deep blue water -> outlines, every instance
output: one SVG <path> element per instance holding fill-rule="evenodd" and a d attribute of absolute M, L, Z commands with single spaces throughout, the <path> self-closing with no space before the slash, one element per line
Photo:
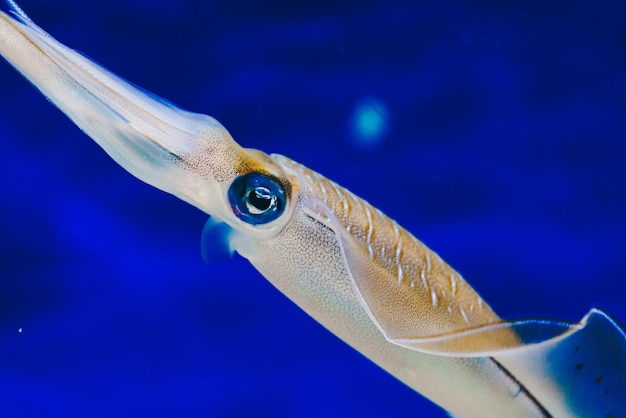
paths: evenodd
<path fill-rule="evenodd" d="M 626 25 L 626 6 L 616 0 L 520 1 L 237 1 L 112 0 L 88 3 L 76 0 L 24 0 L 20 5 L 49 33 L 128 79 L 188 109 L 212 115 L 222 122 L 242 145 L 285 154 L 334 179 L 392 216 L 459 270 L 503 318 L 540 315 L 579 320 L 593 306 L 601 306 L 626 321 Z M 6 64 L 0 66 L 0 212 L 0 417 L 200 416 L 205 417 L 369 417 L 446 416 L 441 410 L 398 382 L 321 327 L 278 292 L 240 256 L 220 265 L 204 265 L 200 256 L 200 234 L 206 216 L 196 209 L 137 180 L 119 167 Z M 381 115 L 383 129 L 375 144 L 364 147 L 355 133 L 355 112 L 365 106 L 365 115 Z"/>

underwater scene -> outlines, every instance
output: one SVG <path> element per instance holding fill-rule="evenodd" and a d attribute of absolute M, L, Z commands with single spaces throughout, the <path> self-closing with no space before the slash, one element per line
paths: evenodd
<path fill-rule="evenodd" d="M 21 0 L 20 5 L 36 23 L 65 45 L 76 49 L 122 77 L 190 111 L 211 115 L 223 124 L 241 146 L 285 155 L 341 184 L 394 219 L 451 264 L 502 318 L 545 317 L 578 321 L 593 307 L 601 307 L 626 322 L 626 24 L 626 3 L 616 0 L 493 1 L 447 0 L 306 1 L 173 0 L 84 2 L 75 0 Z M 200 255 L 200 236 L 208 215 L 179 199 L 151 187 L 126 172 L 2 59 L 0 65 L 0 138 L 3 149 L 0 170 L 0 417 L 256 417 L 260 418 L 371 417 L 447 417 L 446 412 L 381 369 L 316 322 L 281 293 L 241 256 L 207 265 Z"/>

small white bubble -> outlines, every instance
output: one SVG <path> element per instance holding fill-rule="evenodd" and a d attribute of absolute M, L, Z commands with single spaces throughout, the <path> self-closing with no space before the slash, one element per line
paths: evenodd
<path fill-rule="evenodd" d="M 23 332 L 23 328 L 19 327 L 21 328 L 18 328 L 18 333 L 22 333 Z"/>

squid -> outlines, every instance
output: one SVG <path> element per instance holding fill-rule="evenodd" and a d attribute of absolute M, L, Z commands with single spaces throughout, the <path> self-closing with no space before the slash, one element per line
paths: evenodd
<path fill-rule="evenodd" d="M 245 258 L 282 293 L 329 330 L 379 366 L 456 417 L 626 417 L 626 332 L 619 322 L 602 309 L 594 308 L 578 323 L 542 318 L 502 320 L 459 274 L 414 236 L 373 206 L 327 178 L 285 156 L 240 147 L 222 125 L 210 116 L 188 112 L 131 84 L 77 52 L 56 41 L 28 17 L 13 0 L 8 0 L 10 13 L 0 12 L 0 54 L 124 169 L 146 183 L 174 195 L 210 215 L 202 233 L 202 255 L 207 262 L 237 253 Z"/>

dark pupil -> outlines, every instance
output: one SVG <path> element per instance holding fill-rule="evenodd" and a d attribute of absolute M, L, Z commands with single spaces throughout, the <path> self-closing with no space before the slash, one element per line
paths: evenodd
<path fill-rule="evenodd" d="M 258 187 L 248 193 L 249 203 L 262 212 L 266 211 L 271 206 L 272 202 L 271 192 L 267 188 L 263 187 Z"/>

